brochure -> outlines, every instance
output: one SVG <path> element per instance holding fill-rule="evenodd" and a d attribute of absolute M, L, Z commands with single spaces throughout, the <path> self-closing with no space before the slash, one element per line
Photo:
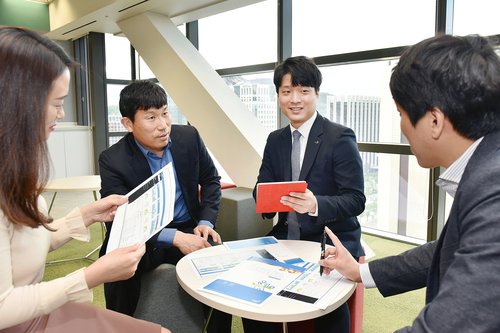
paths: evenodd
<path fill-rule="evenodd" d="M 129 199 L 128 203 L 121 205 L 117 210 L 115 215 L 107 248 L 107 254 L 115 249 L 135 244 L 144 243 L 168 224 L 173 218 L 175 195 L 175 181 L 172 163 L 169 163 L 126 195 Z"/>
<path fill-rule="evenodd" d="M 276 244 L 279 242 L 278 241 L 275 237 L 271 236 L 267 236 L 265 237 L 260 237 L 241 240 L 231 241 L 224 242 L 223 244 L 227 249 L 232 250 L 238 249 L 247 248 L 259 247 L 271 244 Z"/>
<path fill-rule="evenodd" d="M 282 290 L 299 276 L 304 269 L 300 267 L 273 260 L 262 258 L 252 257 L 243 261 L 204 286 L 201 290 L 216 294 L 250 304 L 258 306 L 262 305 L 269 300 L 271 296 L 275 295 Z"/>
<path fill-rule="evenodd" d="M 190 258 L 196 272 L 202 277 L 222 273 L 232 268 L 243 261 L 251 257 L 258 257 L 272 260 L 276 260 L 290 264 L 303 262 L 304 261 L 286 247 L 279 243 L 275 237 L 270 236 L 241 240 L 224 242 L 223 244 L 229 251 L 223 253 L 205 256 Z"/>
<path fill-rule="evenodd" d="M 264 249 L 244 249 L 242 250 L 230 251 L 222 254 L 218 254 L 209 256 L 197 257 L 191 259 L 191 263 L 193 264 L 194 268 L 201 278 L 202 277 L 209 276 L 227 271 L 250 257 L 258 257 L 276 260 L 269 252 Z"/>
<path fill-rule="evenodd" d="M 309 262 L 305 262 L 297 266 L 304 268 L 304 272 L 295 280 L 280 291 L 279 291 L 277 295 L 299 301 L 308 303 L 322 309 L 326 309 L 326 307 L 332 303 L 333 295 L 334 297 L 337 293 L 335 289 L 342 280 L 343 277 L 336 271 L 332 271 L 328 276 L 319 274 L 319 264 Z"/>
<path fill-rule="evenodd" d="M 333 270 L 328 276 L 319 274 L 319 267 L 318 263 L 304 262 L 293 265 L 270 259 L 254 257 L 244 260 L 202 287 L 202 291 L 213 293 L 249 304 L 259 306 L 266 303 L 272 297 L 285 297 L 296 301 L 305 302 L 321 309 L 326 309 L 333 301 L 338 293 L 344 288 L 350 288 L 350 284 L 343 281 L 343 276 Z"/>

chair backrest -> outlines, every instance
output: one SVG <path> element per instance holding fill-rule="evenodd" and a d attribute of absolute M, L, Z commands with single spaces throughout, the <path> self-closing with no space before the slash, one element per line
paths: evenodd
<path fill-rule="evenodd" d="M 236 187 L 223 190 L 220 204 L 218 217 L 216 223 L 216 230 L 221 236 L 224 241 L 240 240 L 250 238 L 266 236 L 273 226 L 273 220 L 269 219 L 263 220 L 261 214 L 256 213 L 255 202 L 252 193 L 254 189 L 242 187 Z"/>
<path fill-rule="evenodd" d="M 351 296 L 348 301 L 348 305 L 350 314 L 350 333 L 361 333 L 362 331 L 363 318 L 364 306 L 364 286 L 359 282 L 356 287 L 355 292 Z M 363 256 L 359 258 L 359 263 L 365 263 L 365 257 Z"/>

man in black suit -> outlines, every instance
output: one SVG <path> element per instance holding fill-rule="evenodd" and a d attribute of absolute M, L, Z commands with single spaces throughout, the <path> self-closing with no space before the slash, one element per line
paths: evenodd
<path fill-rule="evenodd" d="M 141 275 L 163 263 L 175 264 L 186 254 L 210 246 L 209 239 L 220 244 L 221 240 L 214 228 L 218 212 L 221 194 L 220 179 L 216 168 L 197 130 L 192 126 L 172 125 L 167 105 L 167 95 L 160 86 L 150 81 L 134 81 L 121 90 L 119 106 L 122 117 L 122 123 L 129 133 L 119 141 L 101 154 L 99 160 L 101 180 L 101 198 L 113 194 L 126 194 L 163 167 L 169 163 L 173 163 L 176 187 L 174 213 L 174 218 L 165 228 L 146 243 L 146 252 L 141 260 L 134 276 L 128 280 L 104 284 L 104 288 L 107 308 L 130 315 L 134 313 L 139 296 Z M 100 252 L 101 255 L 105 253 L 112 225 L 108 222 L 106 237 Z"/>
<path fill-rule="evenodd" d="M 401 117 L 401 130 L 407 138 L 421 167 L 446 167 L 436 184 L 454 198 L 448 219 L 438 239 L 395 256 L 383 258 L 359 265 L 350 255 L 331 231 L 327 230 L 336 247 L 327 250 L 327 259 L 321 261 L 327 274 L 333 268 L 354 281 L 361 282 L 367 287 L 375 287 L 386 297 L 426 287 L 426 304 L 410 327 L 401 328 L 398 332 L 500 332 L 500 326 L 500 289 L 498 285 L 500 269 L 500 59 L 486 39 L 479 36 L 458 36 L 440 35 L 423 41 L 407 49 L 402 55 L 392 74 L 390 84 L 391 92 Z"/>
<path fill-rule="evenodd" d="M 356 216 L 364 211 L 365 203 L 363 170 L 354 132 L 349 128 L 332 122 L 318 114 L 316 109 L 322 77 L 321 72 L 312 60 L 306 57 L 300 56 L 287 59 L 274 70 L 274 82 L 278 96 L 281 112 L 290 120 L 290 125 L 273 132 L 268 137 L 257 183 L 297 180 L 304 180 L 308 183 L 306 193 L 292 193 L 282 198 L 282 203 L 294 209 L 293 213 L 279 213 L 278 221 L 269 234 L 279 239 L 299 239 L 320 242 L 324 227 L 328 226 L 335 230 L 353 256 L 358 257 L 364 254 L 360 243 L 361 229 Z M 315 320 L 316 332 L 349 332 L 349 313 L 347 304 L 343 304 L 336 311 Z M 244 319 L 245 332 L 272 332 L 272 325 Z M 292 136 L 297 131 L 299 143 L 297 177 L 293 177 L 293 145 L 295 140 Z M 262 214 L 266 218 L 273 218 L 276 213 Z"/>

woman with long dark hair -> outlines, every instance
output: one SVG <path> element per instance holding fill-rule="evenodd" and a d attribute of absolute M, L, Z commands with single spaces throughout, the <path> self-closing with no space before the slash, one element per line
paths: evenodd
<path fill-rule="evenodd" d="M 41 195 L 49 177 L 49 159 L 46 141 L 60 119 L 64 117 L 63 100 L 68 93 L 71 69 L 75 64 L 56 43 L 28 29 L 0 26 L 0 332 L 142 332 L 171 332 L 160 326 L 88 304 L 92 298 L 92 288 L 102 283 L 126 279 L 133 275 L 145 250 L 144 245 L 136 245 L 116 250 L 102 257 L 87 267 L 55 280 L 42 282 L 47 253 L 73 239 L 88 241 L 89 237 L 88 228 L 93 222 L 112 220 L 118 206 L 126 202 L 125 197 L 114 195 L 73 210 L 63 218 L 55 220 L 48 216 L 46 203 Z"/>

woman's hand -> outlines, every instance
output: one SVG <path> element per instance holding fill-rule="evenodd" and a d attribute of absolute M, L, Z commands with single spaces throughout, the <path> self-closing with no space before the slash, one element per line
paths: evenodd
<path fill-rule="evenodd" d="M 85 269 L 85 276 L 88 288 L 90 289 L 105 282 L 110 282 L 128 279 L 134 275 L 140 260 L 145 252 L 145 244 L 140 245 L 135 245 L 117 249 L 99 258 Z"/>
<path fill-rule="evenodd" d="M 117 208 L 128 201 L 128 198 L 120 195 L 110 195 L 110 196 L 93 202 L 79 209 L 82 216 L 84 223 L 87 227 L 96 222 L 103 222 L 112 221 L 116 212 Z"/>

